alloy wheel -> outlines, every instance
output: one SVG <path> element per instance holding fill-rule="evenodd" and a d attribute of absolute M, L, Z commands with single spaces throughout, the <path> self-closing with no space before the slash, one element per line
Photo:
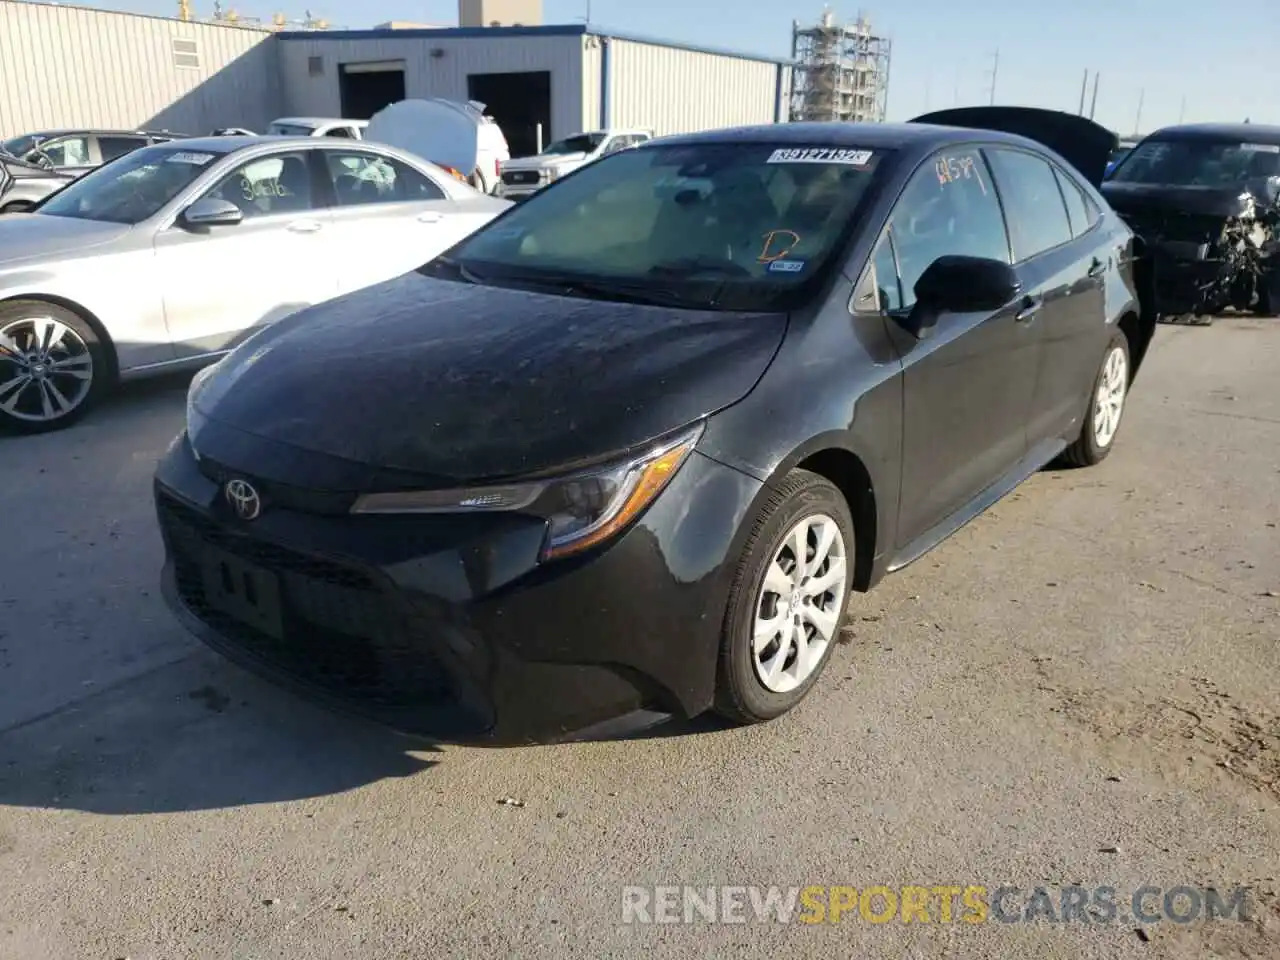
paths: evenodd
<path fill-rule="evenodd" d="M 1128 385 L 1127 357 L 1123 348 L 1114 345 L 1106 358 L 1097 388 L 1094 409 L 1094 438 L 1099 447 L 1104 448 L 1110 445 L 1119 426 Z"/>
<path fill-rule="evenodd" d="M 757 678 L 766 689 L 774 693 L 787 693 L 802 685 L 819 666 L 840 628 L 839 619 L 849 579 L 845 540 L 835 519 L 822 513 L 802 518 L 788 532 L 767 568 L 756 604 L 752 639 L 753 661 Z"/>
<path fill-rule="evenodd" d="M 63 418 L 80 407 L 88 396 L 93 385 L 94 361 L 86 341 L 71 327 L 50 316 L 32 316 L 9 321 L 0 328 L 0 412 L 18 420 L 35 423 L 47 423 Z"/>

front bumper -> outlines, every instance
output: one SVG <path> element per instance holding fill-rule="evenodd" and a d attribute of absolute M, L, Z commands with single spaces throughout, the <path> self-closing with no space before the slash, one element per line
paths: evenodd
<path fill-rule="evenodd" d="M 1156 313 L 1163 315 L 1213 313 L 1229 305 L 1231 288 L 1235 279 L 1228 264 L 1219 259 L 1213 259 L 1195 249 L 1185 249 L 1193 245 L 1154 244 L 1148 248 L 1148 252 Z"/>
<path fill-rule="evenodd" d="M 183 625 L 228 658 L 288 686 L 412 734 L 449 742 L 529 743 L 554 741 L 640 709 L 694 716 L 712 704 L 720 633 L 738 530 L 760 487 L 757 481 L 700 455 L 693 455 L 637 523 L 600 552 L 544 565 L 537 563 L 543 524 L 532 517 L 331 516 L 271 505 L 252 523 L 232 519 L 218 482 L 201 470 L 184 435 L 176 440 L 156 470 L 155 500 L 166 551 L 164 596 Z M 253 595 L 254 609 L 227 600 L 227 577 Z M 241 468 L 270 460 L 240 459 Z M 256 480 L 254 469 L 234 474 Z"/>

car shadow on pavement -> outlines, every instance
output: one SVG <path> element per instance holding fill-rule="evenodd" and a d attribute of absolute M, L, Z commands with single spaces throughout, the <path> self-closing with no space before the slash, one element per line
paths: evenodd
<path fill-rule="evenodd" d="M 411 776 L 434 767 L 436 761 L 419 756 L 435 749 L 348 716 L 331 713 L 271 686 L 197 646 L 193 645 L 174 660 L 102 690 L 92 690 L 44 716 L 34 717 L 0 732 L 0 805 L 74 810 L 111 815 L 191 811 L 300 800 L 337 794 L 385 779 Z"/>

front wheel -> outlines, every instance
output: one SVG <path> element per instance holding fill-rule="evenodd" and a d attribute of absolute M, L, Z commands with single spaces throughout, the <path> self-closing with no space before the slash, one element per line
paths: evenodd
<path fill-rule="evenodd" d="M 45 302 L 16 300 L 0 304 L 0 426 L 21 433 L 43 433 L 70 425 L 85 415 L 108 387 L 110 364 L 106 349 L 90 324 L 71 310 Z"/>
<path fill-rule="evenodd" d="M 772 493 L 756 519 L 735 574 L 722 634 L 716 700 L 716 711 L 734 723 L 761 723 L 786 713 L 804 698 L 825 668 L 837 640 L 848 601 L 854 562 L 854 527 L 847 502 L 839 489 L 820 475 L 797 469 Z"/>
<path fill-rule="evenodd" d="M 1063 457 L 1069 464 L 1081 467 L 1094 465 L 1102 461 L 1110 452 L 1121 421 L 1130 381 L 1130 359 L 1127 340 L 1121 331 L 1115 330 L 1112 335 L 1094 384 L 1089 410 L 1085 417 L 1079 438 L 1064 452 Z"/>

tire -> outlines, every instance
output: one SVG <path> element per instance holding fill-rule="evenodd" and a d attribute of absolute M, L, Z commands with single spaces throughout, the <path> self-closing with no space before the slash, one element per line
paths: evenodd
<path fill-rule="evenodd" d="M 1260 279 L 1258 294 L 1258 302 L 1254 311 L 1259 316 L 1270 318 L 1280 315 L 1280 271 L 1280 267 L 1263 275 Z"/>
<path fill-rule="evenodd" d="M 0 303 L 0 429 L 27 434 L 43 433 L 65 428 L 85 416 L 109 389 L 115 377 L 112 355 L 92 325 L 71 309 L 41 301 L 15 300 Z M 47 332 L 48 344 L 41 343 Z"/>
<path fill-rule="evenodd" d="M 1119 428 L 1128 394 L 1128 388 L 1132 379 L 1128 342 L 1123 332 L 1115 330 L 1108 344 L 1094 382 L 1080 435 L 1063 453 L 1062 459 L 1071 466 L 1082 467 L 1097 465 L 1110 454 Z M 1110 413 L 1104 415 L 1102 403 Z"/>
<path fill-rule="evenodd" d="M 15 201 L 0 207 L 0 215 L 21 213 L 30 211 L 34 206 L 31 202 L 25 201 Z"/>
<path fill-rule="evenodd" d="M 768 721 L 788 712 L 805 697 L 825 668 L 838 639 L 849 597 L 855 558 L 855 531 L 848 504 L 839 489 L 820 475 L 796 469 L 770 495 L 754 521 L 733 579 L 721 638 L 715 705 L 716 713 L 737 724 L 753 724 Z M 832 575 L 836 581 L 821 595 L 796 604 L 796 609 L 819 612 L 819 616 L 803 613 L 793 616 L 789 601 L 804 594 L 783 595 L 781 591 L 792 587 L 794 568 L 787 563 L 797 552 L 790 544 L 802 521 L 811 523 L 805 557 L 810 562 L 821 561 L 807 581 L 811 584 Z M 779 631 L 765 639 L 756 653 L 757 617 L 778 618 Z M 797 622 L 805 632 L 807 649 L 813 654 L 806 665 L 799 661 L 795 633 Z M 811 557 L 819 534 L 832 531 L 831 548 L 823 558 Z M 820 622 L 828 626 L 825 637 L 816 624 Z M 842 570 L 834 572 L 838 560 Z"/>

